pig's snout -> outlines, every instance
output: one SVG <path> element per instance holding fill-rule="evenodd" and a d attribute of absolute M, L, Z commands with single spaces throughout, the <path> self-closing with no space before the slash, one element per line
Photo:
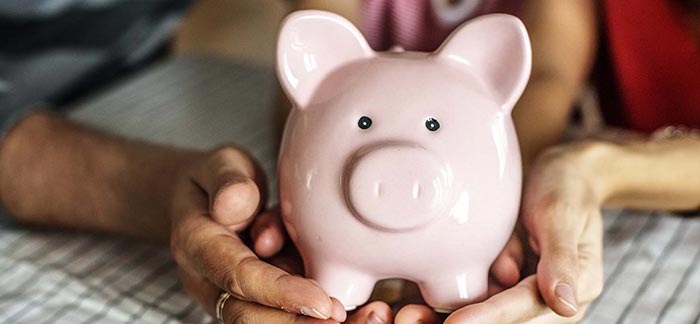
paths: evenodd
<path fill-rule="evenodd" d="M 362 150 L 348 163 L 343 180 L 346 200 L 357 217 L 367 224 L 384 230 L 403 231 L 413 229 L 428 223 L 442 211 L 445 201 L 449 199 L 452 182 L 451 170 L 433 154 L 424 148 L 414 146 L 389 144 L 376 146 Z"/>

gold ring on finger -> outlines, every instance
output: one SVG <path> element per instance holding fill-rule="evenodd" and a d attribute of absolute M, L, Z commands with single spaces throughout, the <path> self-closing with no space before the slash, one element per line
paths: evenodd
<path fill-rule="evenodd" d="M 223 324 L 224 322 L 223 313 L 226 301 L 231 297 L 231 294 L 225 291 L 220 294 L 220 295 L 217 301 L 216 306 L 216 316 L 218 321 Z"/>

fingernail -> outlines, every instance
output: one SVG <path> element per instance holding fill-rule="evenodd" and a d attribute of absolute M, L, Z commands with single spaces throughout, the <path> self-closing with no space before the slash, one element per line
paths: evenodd
<path fill-rule="evenodd" d="M 559 283 L 555 288 L 555 293 L 559 301 L 567 307 L 574 311 L 576 314 L 577 310 L 577 303 L 575 297 L 574 292 L 570 285 L 563 283 Z"/>
<path fill-rule="evenodd" d="M 370 313 L 368 320 L 368 324 L 385 324 L 386 322 L 387 321 L 373 311 L 373 312 Z"/>
<path fill-rule="evenodd" d="M 304 306 L 300 306 L 299 310 L 303 315 L 313 317 L 318 319 L 327 320 L 331 316 L 325 315 L 313 307 Z"/>

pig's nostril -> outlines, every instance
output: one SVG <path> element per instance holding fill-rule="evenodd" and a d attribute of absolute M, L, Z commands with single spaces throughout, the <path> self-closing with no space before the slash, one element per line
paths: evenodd
<path fill-rule="evenodd" d="M 419 199 L 421 191 L 421 187 L 419 183 L 417 182 L 415 183 L 414 184 L 412 190 L 412 196 L 415 200 Z"/>

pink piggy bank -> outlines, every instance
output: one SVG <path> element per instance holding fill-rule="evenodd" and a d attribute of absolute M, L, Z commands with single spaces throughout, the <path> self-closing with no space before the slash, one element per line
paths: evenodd
<path fill-rule="evenodd" d="M 426 302 L 437 311 L 447 312 L 486 297 L 488 269 L 511 235 L 518 214 L 521 186 L 521 164 L 519 146 L 510 113 L 525 87 L 531 70 L 531 51 L 526 30 L 518 18 L 501 14 L 484 16 L 463 24 L 433 53 L 407 52 L 399 49 L 391 52 L 374 52 L 358 30 L 348 21 L 337 15 L 320 11 L 297 11 L 285 19 L 278 39 L 277 71 L 281 84 L 294 106 L 286 125 L 279 160 L 280 200 L 284 224 L 303 257 L 307 276 L 316 280 L 328 294 L 337 298 L 349 309 L 366 303 L 377 280 L 385 278 L 404 278 L 417 283 Z"/>

